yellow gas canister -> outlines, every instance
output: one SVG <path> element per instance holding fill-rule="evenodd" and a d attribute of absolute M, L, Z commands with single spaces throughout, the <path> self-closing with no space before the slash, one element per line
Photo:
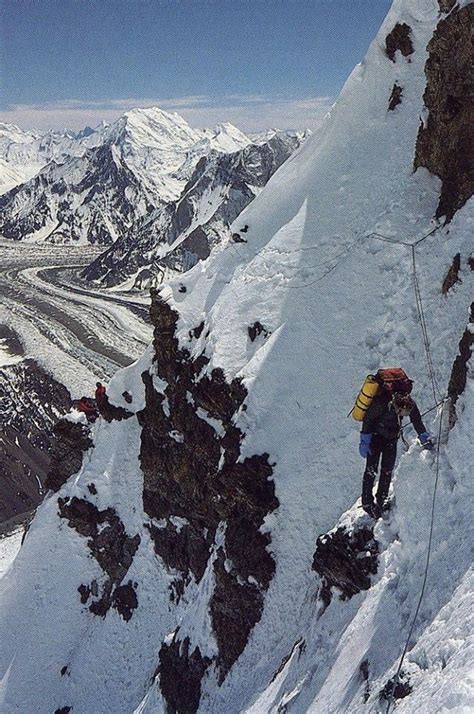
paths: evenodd
<path fill-rule="evenodd" d="M 379 384 L 374 375 L 368 374 L 356 399 L 355 405 L 351 411 L 352 417 L 357 421 L 363 421 L 366 413 L 374 397 L 377 393 L 379 388 Z"/>

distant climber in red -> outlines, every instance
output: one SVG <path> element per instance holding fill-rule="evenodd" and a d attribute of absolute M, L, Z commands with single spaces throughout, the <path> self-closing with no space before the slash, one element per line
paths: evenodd
<path fill-rule="evenodd" d="M 103 386 L 101 382 L 97 382 L 96 384 L 95 397 L 96 402 L 99 407 L 101 401 L 102 403 L 106 395 L 106 389 L 104 385 Z"/>

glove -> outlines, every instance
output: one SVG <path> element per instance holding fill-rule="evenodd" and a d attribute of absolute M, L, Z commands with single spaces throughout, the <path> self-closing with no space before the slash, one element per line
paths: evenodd
<path fill-rule="evenodd" d="M 360 433 L 359 453 L 363 458 L 367 458 L 371 453 L 370 445 L 372 437 L 372 433 Z"/>
<path fill-rule="evenodd" d="M 431 436 L 428 432 L 424 432 L 420 434 L 419 435 L 419 439 L 423 447 L 424 448 L 428 450 L 433 450 L 434 446 L 434 444 Z"/>

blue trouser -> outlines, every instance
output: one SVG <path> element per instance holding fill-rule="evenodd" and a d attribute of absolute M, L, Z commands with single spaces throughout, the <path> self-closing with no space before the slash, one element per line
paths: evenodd
<path fill-rule="evenodd" d="M 377 476 L 380 462 L 381 461 L 380 475 L 376 497 L 377 503 L 381 506 L 388 495 L 392 475 L 396 460 L 398 438 L 389 440 L 377 434 L 373 434 L 372 439 L 370 444 L 371 454 L 367 457 L 366 466 L 363 477 L 362 500 L 362 505 L 368 505 L 373 503 L 373 490 L 374 482 Z"/>

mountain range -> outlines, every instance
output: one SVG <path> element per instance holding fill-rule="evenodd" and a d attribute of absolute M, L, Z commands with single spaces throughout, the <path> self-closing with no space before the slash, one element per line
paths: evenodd
<path fill-rule="evenodd" d="M 268 132 L 254 140 L 229 123 L 202 130 L 193 129 L 177 114 L 153 108 L 131 110 L 110 126 L 102 125 L 94 130 L 88 128 L 77 134 L 52 132 L 42 136 L 3 124 L 0 145 L 0 158 L 4 182 L 22 181 L 0 195 L 0 234 L 6 239 L 66 243 L 70 242 L 113 246 L 83 274 L 87 279 L 101 280 L 107 286 L 123 282 L 140 267 L 147 266 L 132 284 L 143 285 L 161 280 L 166 271 L 184 270 L 207 253 L 214 243 L 227 237 L 229 224 L 254 197 L 273 173 L 305 139 L 309 132 Z M 184 243 L 177 252 L 176 243 Z"/>

